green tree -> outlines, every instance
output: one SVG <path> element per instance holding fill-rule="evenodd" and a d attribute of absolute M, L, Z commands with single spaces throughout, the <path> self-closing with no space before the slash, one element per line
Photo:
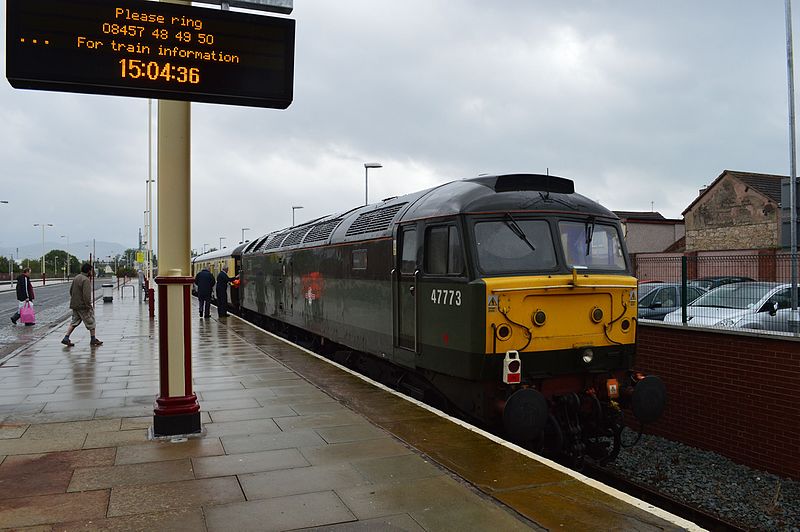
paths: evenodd
<path fill-rule="evenodd" d="M 45 254 L 45 262 L 46 274 L 49 276 L 61 277 L 63 275 L 67 275 L 68 270 L 71 277 L 80 272 L 81 264 L 78 258 L 62 250 L 52 250 Z M 67 260 L 69 260 L 69 268 L 67 268 Z"/>

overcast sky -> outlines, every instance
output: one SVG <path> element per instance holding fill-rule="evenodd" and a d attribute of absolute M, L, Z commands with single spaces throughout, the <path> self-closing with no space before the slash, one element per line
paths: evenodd
<path fill-rule="evenodd" d="M 482 173 L 545 172 L 573 179 L 579 192 L 615 210 L 655 210 L 676 219 L 702 188 L 726 169 L 788 175 L 789 162 L 784 0 L 547 0 L 294 0 L 297 30 L 294 102 L 286 111 L 205 104 L 192 104 L 192 248 L 239 242 L 243 226 L 249 239 L 291 224 L 291 205 L 302 205 L 297 222 L 358 206 L 364 199 L 364 162 L 378 161 L 385 167 L 370 171 L 370 199 L 374 201 Z M 134 246 L 145 208 L 147 167 L 147 100 L 14 89 L 4 80 L 0 84 L 0 160 L 2 179 L 0 214 L 0 248 L 41 242 L 41 232 L 33 223 L 53 223 L 47 241 L 68 233 L 72 242 L 93 238 Z M 0 2 L 1 40 L 5 44 L 5 2 Z M 800 5 L 796 5 L 794 27 L 800 35 Z"/>

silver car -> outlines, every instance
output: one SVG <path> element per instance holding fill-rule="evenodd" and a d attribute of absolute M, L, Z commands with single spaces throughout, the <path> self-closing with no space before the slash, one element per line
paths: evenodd
<path fill-rule="evenodd" d="M 711 327 L 744 327 L 768 330 L 785 330 L 780 327 L 788 327 L 788 323 L 783 314 L 779 315 L 778 310 L 789 308 L 791 304 L 790 293 L 791 285 L 771 282 L 741 282 L 717 287 L 697 299 L 687 306 L 687 321 L 689 325 Z M 665 316 L 664 323 L 682 323 L 681 308 Z M 782 319 L 787 325 L 780 324 Z"/>

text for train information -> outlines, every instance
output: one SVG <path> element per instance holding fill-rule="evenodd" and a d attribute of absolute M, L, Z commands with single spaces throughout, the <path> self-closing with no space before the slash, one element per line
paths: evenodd
<path fill-rule="evenodd" d="M 294 20 L 214 10 L 183 5 L 132 0 L 8 0 L 7 60 L 7 77 L 14 87 L 177 99 L 285 108 L 292 100 L 294 50 Z"/>

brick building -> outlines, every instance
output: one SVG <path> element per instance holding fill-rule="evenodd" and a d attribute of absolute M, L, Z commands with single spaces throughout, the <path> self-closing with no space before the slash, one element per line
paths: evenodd
<path fill-rule="evenodd" d="M 685 223 L 687 252 L 774 249 L 779 248 L 781 217 L 780 209 L 781 193 L 781 181 L 785 176 L 724 170 L 683 212 Z"/>

